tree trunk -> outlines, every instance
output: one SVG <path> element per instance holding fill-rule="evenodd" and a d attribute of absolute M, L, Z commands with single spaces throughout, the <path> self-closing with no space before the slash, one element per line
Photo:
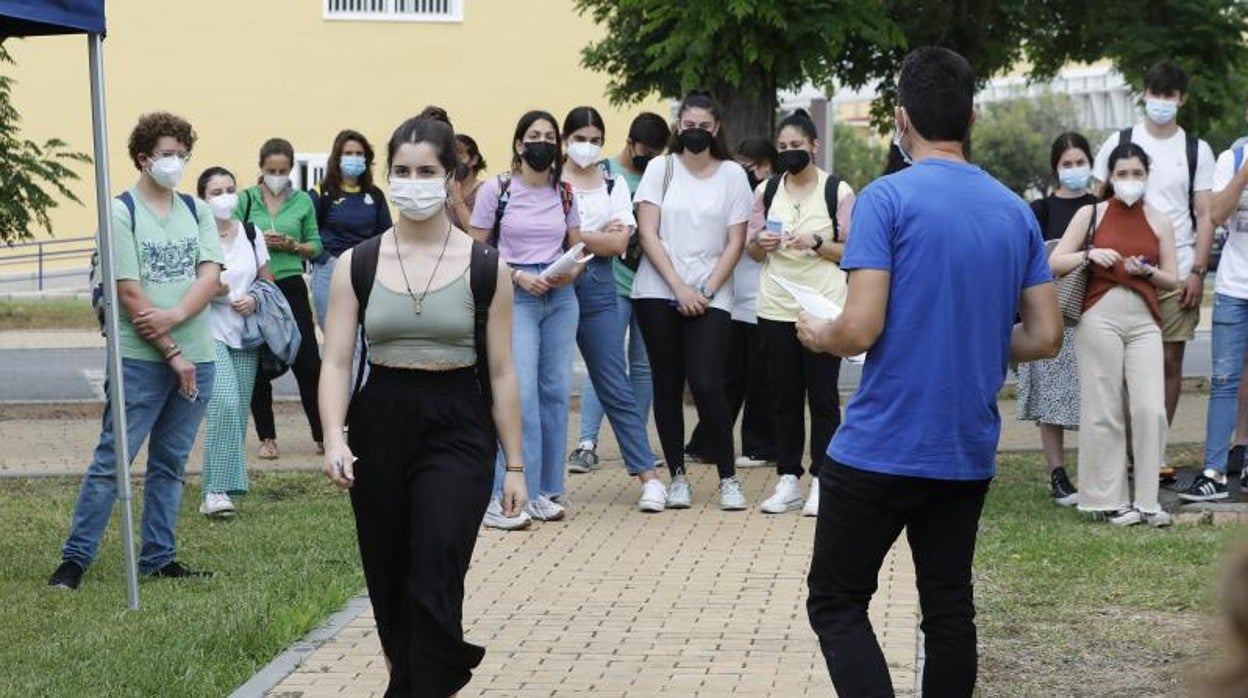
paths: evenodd
<path fill-rule="evenodd" d="M 726 139 L 730 148 L 735 149 L 742 139 L 759 135 L 770 140 L 775 137 L 775 125 L 776 97 L 773 79 L 765 79 L 757 82 L 754 88 L 739 88 L 724 84 L 717 85 L 714 92 L 724 111 L 723 119 Z"/>

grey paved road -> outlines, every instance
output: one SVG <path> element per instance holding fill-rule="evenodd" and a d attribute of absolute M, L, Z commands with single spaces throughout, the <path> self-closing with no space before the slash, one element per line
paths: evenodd
<path fill-rule="evenodd" d="M 1 349 L 0 354 L 0 402 L 103 400 L 104 351 L 100 349 Z M 1209 335 L 1199 331 L 1196 340 L 1189 345 L 1185 362 L 1185 375 L 1192 377 L 1208 376 L 1210 371 Z M 288 373 L 276 381 L 274 387 L 275 395 L 280 398 L 297 398 L 297 389 L 292 375 Z M 855 388 L 860 378 L 860 367 L 846 364 L 842 369 L 840 382 L 843 389 Z M 573 387 L 578 391 L 586 373 L 579 358 L 574 369 Z"/>

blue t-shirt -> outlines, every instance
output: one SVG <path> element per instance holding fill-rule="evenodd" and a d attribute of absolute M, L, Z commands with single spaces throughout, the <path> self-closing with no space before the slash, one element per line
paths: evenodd
<path fill-rule="evenodd" d="M 894 475 L 950 480 L 979 480 L 993 477 L 1000 429 L 997 396 L 1006 375 L 1012 329 L 1022 290 L 1051 281 L 1043 240 L 1034 216 L 1026 203 L 976 165 L 928 158 L 905 170 L 877 180 L 862 190 L 855 205 L 841 269 L 878 269 L 892 274 L 883 333 L 868 352 L 860 386 L 848 403 L 844 420 L 827 450 L 832 459 L 858 469 Z"/>
<path fill-rule="evenodd" d="M 392 218 L 384 195 L 379 189 L 371 188 L 366 190 L 344 191 L 334 200 L 326 205 L 322 203 L 319 191 L 310 192 L 317 212 L 320 235 L 325 253 L 337 257 L 361 242 L 384 232 L 392 226 Z M 321 218 L 323 208 L 325 216 Z"/>

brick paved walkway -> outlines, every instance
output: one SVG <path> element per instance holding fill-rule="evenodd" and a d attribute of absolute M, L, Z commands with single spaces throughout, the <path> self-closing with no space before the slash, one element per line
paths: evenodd
<path fill-rule="evenodd" d="M 717 509 L 713 467 L 693 465 L 695 508 L 647 516 L 631 510 L 637 493 L 618 465 L 591 474 L 570 476 L 571 517 L 565 522 L 535 525 L 529 532 L 503 533 L 483 528 L 468 581 L 465 624 L 467 638 L 487 647 L 486 658 L 461 696 L 829 696 L 832 688 L 803 607 L 814 520 L 796 515 L 768 516 L 755 510 L 727 514 Z M 370 612 L 365 611 L 270 693 L 282 698 L 382 694 L 387 679 Z M 914 695 L 917 604 L 909 553 L 903 542 L 887 558 L 871 613 L 900 695 Z M 742 472 L 746 496 L 756 503 L 775 482 L 771 472 L 752 470 Z"/>

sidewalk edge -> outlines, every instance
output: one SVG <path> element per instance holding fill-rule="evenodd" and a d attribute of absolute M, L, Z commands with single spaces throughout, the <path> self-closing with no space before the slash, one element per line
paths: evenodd
<path fill-rule="evenodd" d="M 230 698 L 261 698 L 274 688 L 307 660 L 309 656 L 321 646 L 330 641 L 345 627 L 369 607 L 369 599 L 365 594 L 352 598 L 341 611 L 334 614 L 324 623 L 290 646 L 230 694 Z"/>

